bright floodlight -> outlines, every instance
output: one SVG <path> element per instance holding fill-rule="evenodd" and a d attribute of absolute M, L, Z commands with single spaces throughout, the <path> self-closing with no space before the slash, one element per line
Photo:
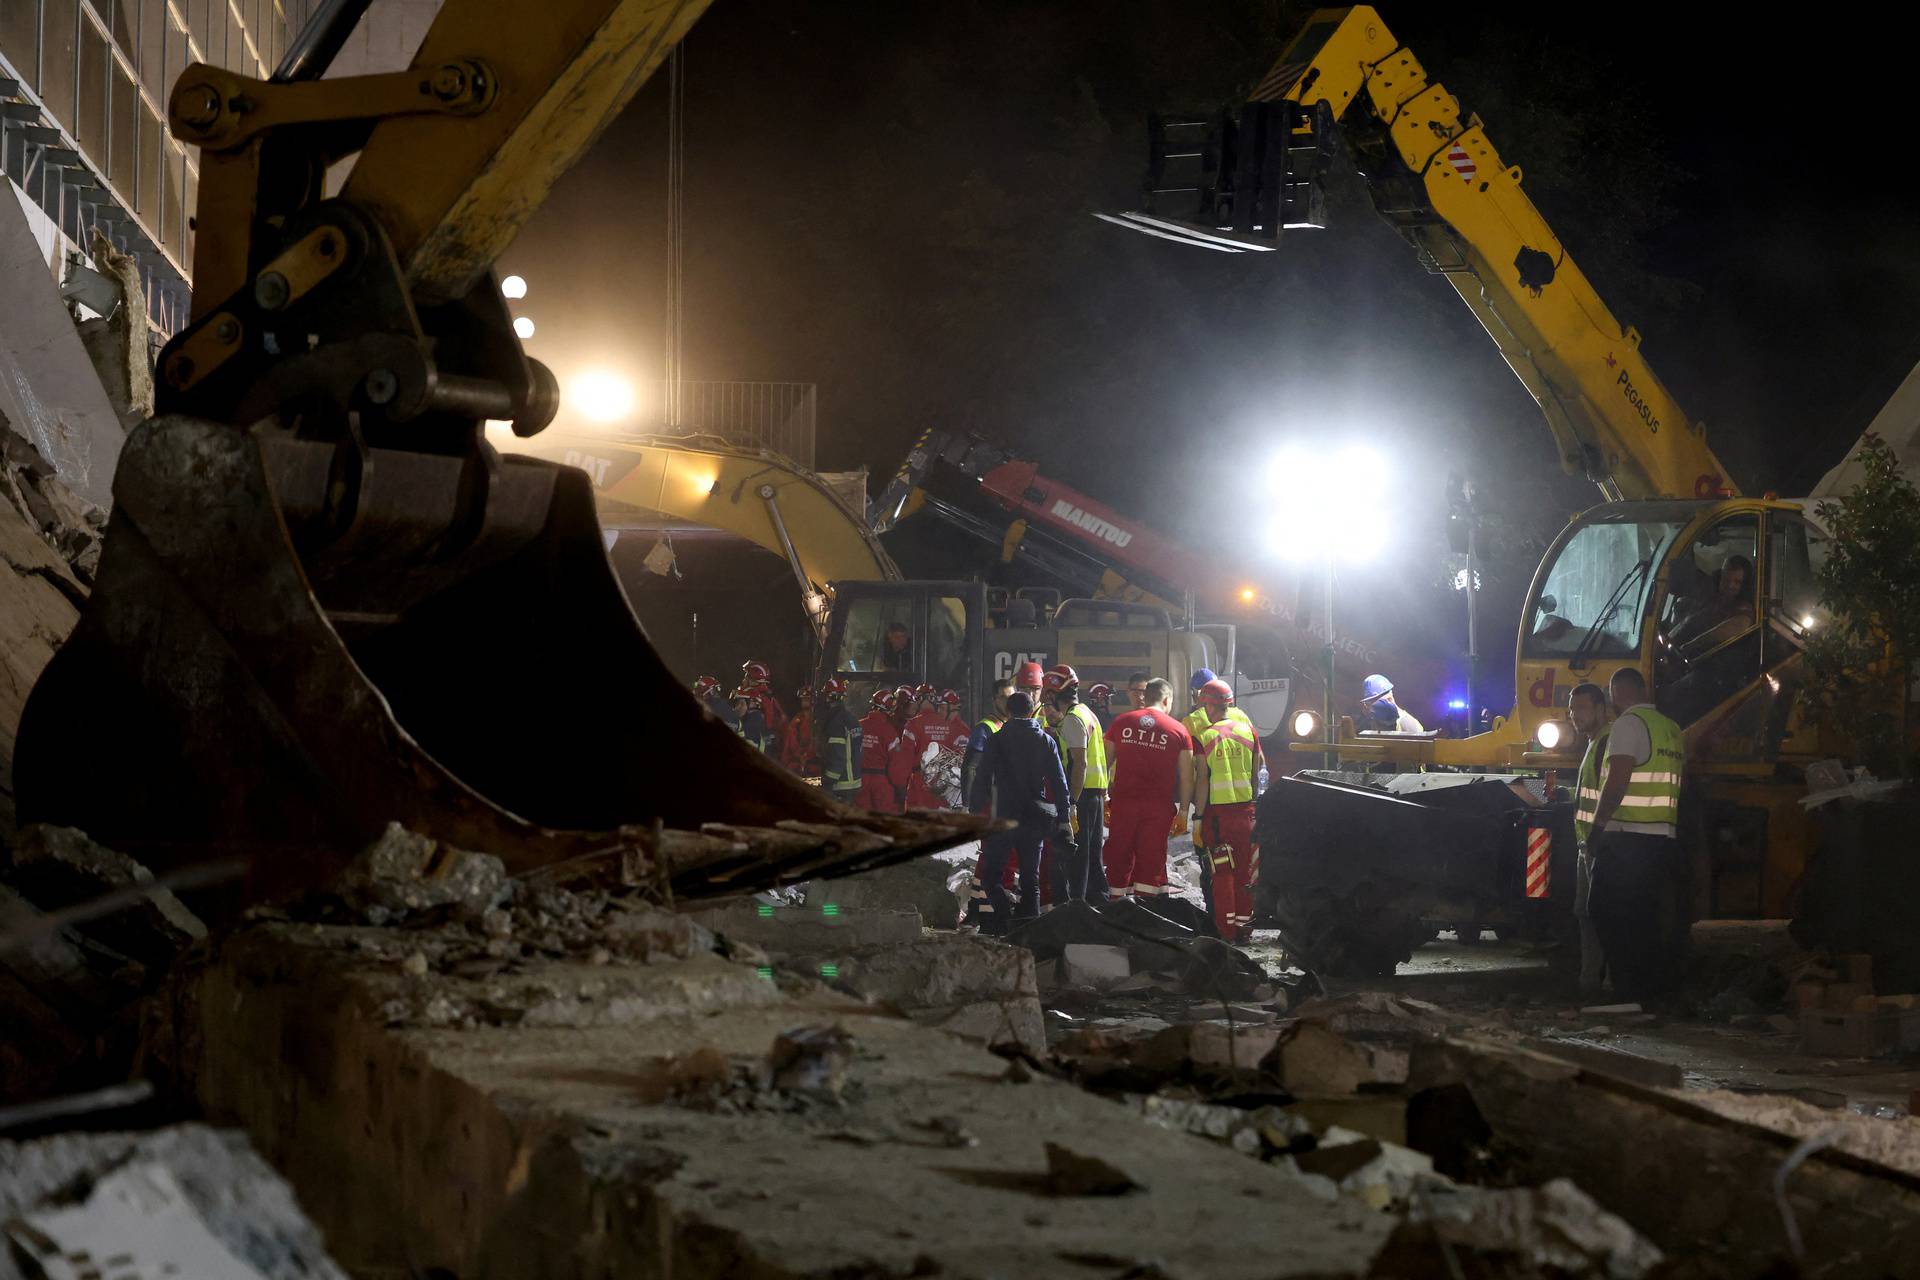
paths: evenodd
<path fill-rule="evenodd" d="M 1240 594 L 1241 601 L 1245 603 L 1252 603 L 1256 598 L 1256 593 L 1253 587 L 1246 587 L 1241 589 Z"/>
<path fill-rule="evenodd" d="M 523 277 L 516 275 L 510 275 L 501 282 L 501 292 L 506 299 L 523 299 L 527 293 L 527 284 Z"/>
<path fill-rule="evenodd" d="M 514 318 L 513 327 L 516 334 L 522 340 L 530 339 L 535 334 L 535 324 L 530 318 L 522 316 Z"/>
<path fill-rule="evenodd" d="M 1563 730 L 1559 722 L 1549 721 L 1542 724 L 1537 731 L 1537 737 L 1542 747 L 1550 751 L 1555 749 L 1562 740 Z"/>
<path fill-rule="evenodd" d="M 577 376 L 568 389 L 567 401 L 572 408 L 591 420 L 604 423 L 618 422 L 630 416 L 635 404 L 635 389 L 625 378 L 607 371 L 592 371 Z"/>
<path fill-rule="evenodd" d="M 1350 445 L 1335 449 L 1316 449 L 1295 445 L 1283 451 L 1272 466 L 1267 489 L 1277 513 L 1271 532 L 1274 549 L 1288 559 L 1309 562 L 1332 556 L 1353 561 L 1370 559 L 1384 547 L 1387 533 L 1383 513 L 1377 506 L 1352 501 L 1355 491 L 1369 491 L 1388 474 L 1378 452 L 1364 445 Z"/>
<path fill-rule="evenodd" d="M 1310 710 L 1301 710 L 1293 717 L 1292 726 L 1295 737 L 1305 742 L 1318 738 L 1319 724 L 1319 716 Z"/>

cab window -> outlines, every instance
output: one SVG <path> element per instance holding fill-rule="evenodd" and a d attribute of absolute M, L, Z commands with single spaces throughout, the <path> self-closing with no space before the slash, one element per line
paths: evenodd
<path fill-rule="evenodd" d="M 910 674 L 915 671 L 913 635 L 915 597 L 908 595 L 875 595 L 856 599 L 848 609 L 835 670 L 850 673 L 890 672 Z"/>
<path fill-rule="evenodd" d="M 1689 655 L 1707 652 L 1744 633 L 1757 623 L 1756 607 L 1759 522 L 1756 515 L 1744 515 L 1721 521 L 1700 535 L 1669 567 L 1668 592 L 1661 615 L 1661 629 L 1670 645 Z"/>
<path fill-rule="evenodd" d="M 928 681 L 943 689 L 952 689 L 960 694 L 963 707 L 972 706 L 967 645 L 966 602 L 958 597 L 934 596 L 928 599 L 927 664 Z"/>

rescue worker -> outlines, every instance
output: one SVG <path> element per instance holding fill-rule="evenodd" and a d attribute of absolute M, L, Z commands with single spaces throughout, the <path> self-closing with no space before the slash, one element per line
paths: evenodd
<path fill-rule="evenodd" d="M 770 731 L 778 742 L 784 732 L 787 717 L 784 709 L 771 691 L 771 669 L 761 661 L 750 659 L 743 663 L 741 685 L 752 691 Z"/>
<path fill-rule="evenodd" d="M 1070 665 L 1059 664 L 1043 677 L 1043 690 L 1048 696 L 1047 716 L 1062 751 L 1079 849 L 1071 860 L 1054 859 L 1054 901 L 1066 901 L 1077 897 L 1096 904 L 1106 902 L 1108 895 L 1103 858 L 1104 813 L 1108 775 L 1105 729 L 1094 712 L 1080 701 L 1078 674 Z"/>
<path fill-rule="evenodd" d="M 926 707 L 911 718 L 901 733 L 900 751 L 911 763 L 907 780 L 906 805 L 912 808 L 958 808 L 964 804 L 959 788 L 963 757 L 968 745 L 969 728 L 959 715 L 960 696 L 951 690 L 944 695 L 934 690 L 928 697 Z M 930 776 L 951 777 L 951 783 L 936 787 Z"/>
<path fill-rule="evenodd" d="M 892 692 L 880 688 L 871 695 L 869 713 L 860 720 L 860 805 L 878 812 L 891 813 L 900 811 L 899 799 L 888 777 L 893 746 L 897 736 L 891 713 Z"/>
<path fill-rule="evenodd" d="M 1008 703 L 1014 688 L 1012 680 L 1001 680 L 993 687 L 993 707 L 973 728 L 963 762 L 962 789 L 971 807 L 975 781 L 987 744 L 1009 719 Z M 979 924 L 988 931 L 994 908 L 984 889 L 983 875 L 989 846 L 995 841 L 1005 841 L 1004 833 L 985 836 L 969 885 L 968 921 Z M 1009 860 L 1002 857 L 999 865 L 1006 866 Z"/>
<path fill-rule="evenodd" d="M 813 776 L 819 773 L 820 763 L 815 742 L 812 689 L 803 686 L 795 692 L 798 710 L 787 722 L 781 734 L 780 758 L 783 765 L 793 772 L 802 776 Z"/>
<path fill-rule="evenodd" d="M 917 699 L 913 687 L 903 685 L 893 690 L 889 707 L 893 730 L 889 753 L 888 779 L 895 792 L 895 813 L 903 810 L 912 775 L 917 765 L 917 757 L 907 736 L 907 728 L 917 713 Z"/>
<path fill-rule="evenodd" d="M 1196 780 L 1193 796 L 1198 833 L 1196 850 L 1211 869 L 1211 902 L 1215 923 L 1222 939 L 1245 942 L 1251 936 L 1252 886 L 1258 868 L 1253 838 L 1257 773 L 1264 763 L 1260 739 L 1251 726 L 1228 716 L 1233 696 L 1231 687 L 1216 678 L 1201 688 L 1200 699 L 1209 723 L 1195 742 Z"/>
<path fill-rule="evenodd" d="M 1606 766 L 1591 824 L 1592 887 L 1588 906 L 1617 995 L 1635 1001 L 1670 991 L 1680 976 L 1682 959 L 1680 885 L 1684 871 L 1676 830 L 1686 751 L 1681 727 L 1650 704 L 1645 676 L 1632 667 L 1622 667 L 1611 676 L 1610 699 L 1616 715 L 1604 746 Z"/>
<path fill-rule="evenodd" d="M 1198 772 L 1200 764 L 1198 745 L 1200 737 L 1212 722 L 1199 696 L 1206 685 L 1219 679 L 1213 671 L 1203 667 L 1196 670 L 1190 678 L 1191 709 L 1182 722 L 1196 746 L 1189 765 L 1194 771 L 1194 796 L 1201 795 L 1202 783 Z M 1203 847 L 1196 843 L 1195 850 L 1205 908 L 1210 917 L 1217 915 L 1213 883 L 1213 862 Z M 1229 718 L 1239 722 L 1252 732 L 1251 718 L 1229 701 Z M 1222 932 L 1222 936 L 1230 938 L 1230 934 Z"/>
<path fill-rule="evenodd" d="M 1033 705 L 1026 692 L 1015 691 L 1008 699 L 1009 720 L 988 739 L 969 799 L 971 810 L 1016 822 L 1015 830 L 985 844 L 981 875 L 994 919 L 983 918 L 983 931 L 997 933 L 1039 913 L 1039 852 L 1042 841 L 1051 837 L 1067 849 L 1073 845 L 1065 811 L 1044 798 L 1049 794 L 1066 795 L 1066 778 L 1055 744 L 1033 717 Z M 1017 911 L 1011 910 L 1001 875 L 1010 855 L 1016 861 L 1021 900 Z"/>
<path fill-rule="evenodd" d="M 1172 834 L 1186 829 L 1186 815 L 1191 802 L 1193 778 L 1188 761 L 1194 744 L 1181 721 L 1171 713 L 1172 684 L 1163 678 L 1148 680 L 1143 693 L 1147 706 L 1118 716 L 1105 732 L 1110 761 L 1109 784 L 1110 825 L 1106 835 L 1105 860 L 1109 889 L 1118 896 L 1159 896 L 1167 891 L 1167 845 Z"/>
<path fill-rule="evenodd" d="M 1140 710 L 1146 708 L 1146 688 L 1152 677 L 1151 673 L 1145 670 L 1132 672 L 1128 677 L 1127 688 L 1130 710 Z"/>
<path fill-rule="evenodd" d="M 710 675 L 702 675 L 693 683 L 692 692 L 705 708 L 735 732 L 739 732 L 739 718 L 733 707 L 724 694 L 718 679 Z"/>
<path fill-rule="evenodd" d="M 1424 733 L 1424 727 L 1416 718 L 1398 706 L 1393 696 L 1394 686 L 1386 676 L 1375 673 L 1364 678 L 1362 702 L 1363 726 L 1381 731 L 1407 733 Z"/>
<path fill-rule="evenodd" d="M 1043 670 L 1038 662 L 1029 661 L 1021 665 L 1015 673 L 1014 682 L 1015 691 L 1027 694 L 1032 710 L 1027 714 L 1037 715 L 1042 705 L 1044 676 Z"/>
<path fill-rule="evenodd" d="M 877 670 L 885 672 L 909 672 L 913 670 L 913 660 L 910 630 L 906 624 L 898 622 L 888 624 Z"/>
<path fill-rule="evenodd" d="M 858 803 L 861 786 L 861 725 L 844 703 L 848 684 L 842 679 L 833 676 L 822 687 L 821 693 L 824 704 L 821 727 L 820 771 L 823 785 L 834 799 L 850 804 Z"/>
<path fill-rule="evenodd" d="M 1578 925 L 1580 948 L 1579 987 L 1584 992 L 1597 992 L 1603 984 L 1605 970 L 1604 955 L 1591 916 L 1592 857 L 1590 847 L 1593 823 L 1601 792 L 1600 767 L 1606 757 L 1607 729 L 1607 693 L 1600 686 L 1589 682 L 1574 687 L 1568 700 L 1571 723 L 1587 744 L 1577 776 L 1574 824 L 1577 841 L 1576 890 L 1574 910 Z"/>
<path fill-rule="evenodd" d="M 1114 715 L 1111 705 L 1112 689 L 1111 685 L 1102 682 L 1088 686 L 1084 695 L 1086 703 L 1093 711 L 1100 723 L 1103 731 Z"/>
<path fill-rule="evenodd" d="M 755 692 L 744 685 L 735 689 L 732 696 L 733 707 L 738 718 L 737 734 L 763 753 L 774 751 L 775 741 Z"/>

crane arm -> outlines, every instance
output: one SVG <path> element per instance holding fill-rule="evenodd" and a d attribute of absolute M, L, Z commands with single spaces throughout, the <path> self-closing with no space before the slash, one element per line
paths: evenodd
<path fill-rule="evenodd" d="M 1416 250 L 1427 270 L 1443 275 L 1482 324 L 1502 356 L 1540 406 L 1567 472 L 1591 478 L 1608 498 L 1701 497 L 1734 492 L 1722 464 L 1640 352 L 1640 334 L 1614 316 L 1523 189 L 1521 168 L 1504 162 L 1483 126 L 1393 37 L 1371 6 L 1317 10 L 1256 87 L 1233 144 L 1242 154 L 1220 161 L 1213 181 L 1201 183 L 1202 218 L 1143 226 L 1216 249 L 1268 248 L 1283 227 L 1322 226 L 1316 181 L 1340 137 L 1365 177 L 1376 208 Z M 1157 147 L 1154 167 L 1162 169 L 1166 148 Z M 1196 188 L 1160 187 L 1157 195 Z"/>

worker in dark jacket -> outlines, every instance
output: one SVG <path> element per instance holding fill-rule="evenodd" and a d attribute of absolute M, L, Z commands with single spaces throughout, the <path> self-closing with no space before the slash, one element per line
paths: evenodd
<path fill-rule="evenodd" d="M 988 740 L 976 770 L 969 800 L 974 813 L 986 813 L 1018 823 L 1013 833 L 986 840 L 980 873 L 995 919 L 985 927 L 998 931 L 1011 917 L 1001 874 L 1010 854 L 1017 860 L 1020 906 L 1014 921 L 1038 915 L 1040 846 L 1050 838 L 1071 850 L 1074 846 L 1068 815 L 1063 805 L 1046 800 L 1047 793 L 1064 798 L 1070 794 L 1058 747 L 1050 735 L 1032 718 L 1033 702 L 1026 692 L 1016 692 L 1008 698 L 1009 721 Z"/>

